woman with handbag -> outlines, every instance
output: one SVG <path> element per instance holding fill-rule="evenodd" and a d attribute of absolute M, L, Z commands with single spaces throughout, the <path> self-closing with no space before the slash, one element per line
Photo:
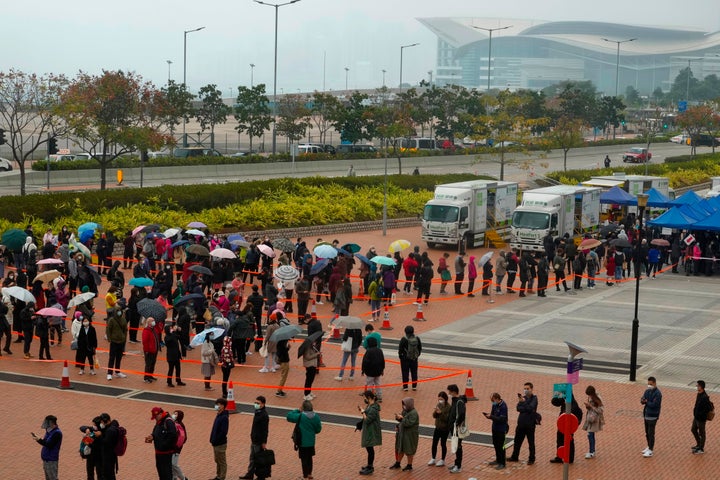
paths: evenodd
<path fill-rule="evenodd" d="M 215 365 L 217 365 L 219 359 L 213 343 L 212 342 L 213 337 L 212 333 L 207 333 L 201 348 L 201 374 L 204 379 L 205 390 L 209 391 L 213 390 L 210 383 L 211 378 L 215 372 Z"/>
<path fill-rule="evenodd" d="M 357 355 L 362 341 L 362 331 L 359 329 L 351 329 L 347 328 L 344 333 L 341 346 L 342 352 L 342 358 L 339 373 L 334 379 L 342 382 L 345 366 L 349 357 L 351 361 L 351 366 L 349 380 L 354 380 L 354 375 Z"/>
<path fill-rule="evenodd" d="M 448 283 L 452 278 L 452 276 L 448 268 L 447 264 L 447 260 L 450 256 L 448 252 L 445 252 L 439 260 L 437 271 L 441 276 L 441 283 L 440 294 L 446 294 L 446 287 Z"/>
<path fill-rule="evenodd" d="M 371 475 L 374 471 L 374 464 L 375 452 L 374 447 L 382 445 L 382 436 L 380 414 L 381 409 L 374 392 L 367 390 L 363 393 L 365 408 L 358 406 L 358 409 L 362 417 L 358 425 L 362 431 L 361 436 L 361 446 L 367 450 L 367 465 L 361 468 L 358 475 Z"/>
<path fill-rule="evenodd" d="M 585 456 L 586 459 L 591 459 L 595 457 L 595 433 L 601 431 L 605 422 L 604 417 L 604 406 L 602 400 L 597 394 L 594 386 L 590 385 L 586 389 L 585 393 L 588 395 L 588 399 L 585 403 L 586 412 L 585 421 L 582 428 L 588 432 L 589 451 Z"/>
<path fill-rule="evenodd" d="M 322 426 L 320 417 L 314 412 L 312 402 L 305 399 L 302 403 L 302 410 L 296 409 L 287 413 L 286 418 L 288 422 L 297 424 L 301 434 L 300 444 L 298 448 L 298 455 L 301 461 L 303 475 L 303 479 L 312 479 L 313 465 L 313 457 L 315 453 L 316 434 L 320 433 Z"/>

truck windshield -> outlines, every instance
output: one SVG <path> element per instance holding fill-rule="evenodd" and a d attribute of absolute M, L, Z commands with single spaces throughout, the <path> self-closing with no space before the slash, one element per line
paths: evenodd
<path fill-rule="evenodd" d="M 517 211 L 513 213 L 512 222 L 512 226 L 517 228 L 538 229 L 547 229 L 549 226 L 549 221 L 550 217 L 548 213 L 536 212 Z"/>
<path fill-rule="evenodd" d="M 426 221 L 443 222 L 458 222 L 458 207 L 441 205 L 426 205 L 424 211 L 423 219 Z"/>

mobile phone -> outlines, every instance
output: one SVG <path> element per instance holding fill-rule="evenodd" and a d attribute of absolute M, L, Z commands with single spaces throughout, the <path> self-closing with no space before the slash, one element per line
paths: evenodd
<path fill-rule="evenodd" d="M 522 398 L 522 394 L 521 393 L 517 393 L 518 398 Z"/>
<path fill-rule="evenodd" d="M 483 412 L 483 415 L 488 416 L 488 413 L 487 412 Z"/>

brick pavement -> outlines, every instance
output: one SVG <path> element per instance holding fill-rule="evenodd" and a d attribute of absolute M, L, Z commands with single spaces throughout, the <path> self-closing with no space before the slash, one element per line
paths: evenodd
<path fill-rule="evenodd" d="M 180 461 L 189 479 L 210 478 L 213 473 L 212 450 L 207 441 L 213 416 L 212 404 L 220 389 L 205 393 L 200 382 L 196 351 L 183 366 L 188 387 L 168 389 L 162 380 L 148 387 L 137 374 L 142 368 L 136 345 L 130 345 L 123 366 L 131 377 L 108 382 L 103 375 L 79 377 L 72 369 L 72 381 L 129 388 L 132 392 L 120 398 L 81 393 L 82 387 L 67 391 L 2 382 L 2 404 L 6 416 L 0 439 L 6 453 L 0 463 L 0 479 L 42 478 L 38 446 L 30 439 L 28 431 L 38 431 L 44 414 L 55 413 L 66 436 L 61 458 L 61 478 L 84 478 L 84 466 L 76 451 L 80 436 L 76 428 L 104 410 L 119 418 L 129 431 L 128 455 L 122 459 L 119 478 L 155 479 L 152 451 L 141 440 L 153 428 L 147 413 L 155 403 L 132 398 L 142 391 L 177 394 L 207 399 L 207 408 L 184 406 L 190 439 Z M 606 404 L 607 428 L 598 435 L 597 458 L 588 461 L 582 458 L 588 442 L 581 432 L 577 439 L 578 462 L 571 467 L 571 479 L 629 479 L 633 478 L 694 479 L 712 478 L 720 463 L 713 454 L 714 425 L 709 422 L 707 455 L 691 456 L 689 448 L 693 443 L 689 430 L 694 392 L 690 389 L 663 388 L 662 379 L 658 381 L 666 399 L 657 434 L 656 457 L 647 460 L 639 454 L 645 446 L 639 400 L 645 381 L 634 384 L 618 379 L 614 381 L 581 379 L 578 392 L 593 383 Z M 525 479 L 562 478 L 562 466 L 547 463 L 554 455 L 556 410 L 549 403 L 553 383 L 565 380 L 563 371 L 555 375 L 477 368 L 473 370 L 474 390 L 480 401 L 468 403 L 471 430 L 489 432 L 489 423 L 479 412 L 489 409 L 489 393 L 497 391 L 510 401 L 528 379 L 534 383 L 544 421 L 537 431 L 537 465 L 517 464 L 500 473 L 486 465 L 494 453 L 486 446 L 466 445 L 463 474 L 451 475 L 443 468 L 425 466 L 429 456 L 430 440 L 422 437 L 412 474 L 386 470 L 393 460 L 393 434 L 384 433 L 384 445 L 377 453 L 375 478 L 491 478 L 509 475 Z M 366 453 L 359 446 L 359 434 L 344 426 L 327 425 L 318 437 L 315 478 L 337 479 L 358 478 L 357 471 L 364 463 Z M 236 368 L 231 379 L 236 382 L 236 398 L 243 411 L 258 393 L 266 394 L 271 406 L 299 407 L 303 372 L 293 359 L 287 398 L 274 398 L 272 380 L 277 374 L 258 374 L 260 357 L 252 355 L 248 366 Z M 508 295 L 496 298 L 498 303 L 489 305 L 482 296 L 474 299 L 433 296 L 425 314 L 427 322 L 412 322 L 420 333 L 514 299 Z M 316 411 L 355 415 L 360 379 L 354 383 L 333 381 L 334 371 L 323 370 L 315 384 Z M 438 392 L 449 383 L 457 383 L 463 388 L 466 372 L 435 370 L 446 365 L 425 363 L 418 392 L 413 393 L 423 426 L 432 424 L 430 413 Z M 299 461 L 291 450 L 290 425 L 280 418 L 271 419 L 271 446 L 279 455 L 273 478 L 290 479 L 300 477 Z M 245 473 L 250 416 L 243 414 L 231 416 L 230 479 Z M 23 360 L 17 347 L 14 355 L 0 358 L 0 371 L 60 379 L 61 364 Z M 378 231 L 337 238 L 366 246 L 373 242 L 380 252 L 392 239 L 405 238 L 416 243 L 412 229 L 392 230 L 384 240 Z M 400 305 L 391 311 L 394 330 L 382 333 L 388 338 L 400 338 L 403 326 L 415 316 L 415 307 L 400 294 Z M 383 418 L 390 419 L 404 395 L 398 386 L 384 392 Z M 337 344 L 324 346 L 328 366 L 339 365 L 340 353 Z M 55 361 L 73 357 L 66 345 L 52 348 Z M 390 364 L 384 382 L 399 382 L 399 368 Z M 321 317 L 329 319 L 329 304 L 318 307 Z M 23 462 L 11 462 L 6 459 L 22 455 Z M 158 372 L 164 372 L 165 361 L 158 361 Z M 517 416 L 510 414 L 511 433 Z M 522 448 L 521 459 L 527 459 L 527 447 Z M 107 355 L 101 352 L 100 363 L 104 364 Z M 357 303 L 350 310 L 359 314 Z M 457 375 L 450 378 L 435 378 L 444 375 Z"/>

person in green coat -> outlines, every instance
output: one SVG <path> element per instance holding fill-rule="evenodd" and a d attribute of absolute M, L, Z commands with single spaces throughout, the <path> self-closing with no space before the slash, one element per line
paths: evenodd
<path fill-rule="evenodd" d="M 357 424 L 362 427 L 361 446 L 366 449 L 368 457 L 367 465 L 361 468 L 359 475 L 371 475 L 374 471 L 374 460 L 375 454 L 374 447 L 382 444 L 380 413 L 381 408 L 373 391 L 368 390 L 363 393 L 365 408 L 357 406 L 362 416 L 362 420 Z"/>
<path fill-rule="evenodd" d="M 414 406 L 414 398 L 408 397 L 402 400 L 402 413 L 395 414 L 395 418 L 398 423 L 396 430 L 395 462 L 389 469 L 400 469 L 403 456 L 407 455 L 408 463 L 402 470 L 405 471 L 411 471 L 413 458 L 417 450 L 419 438 L 419 416 Z"/>
<path fill-rule="evenodd" d="M 301 443 L 298 452 L 301 462 L 304 479 L 311 479 L 313 468 L 313 457 L 315 454 L 315 438 L 322 428 L 320 417 L 314 412 L 312 403 L 308 400 L 304 400 L 302 404 L 301 410 L 296 409 L 287 413 L 286 418 L 289 423 L 298 423 L 301 433 Z"/>

